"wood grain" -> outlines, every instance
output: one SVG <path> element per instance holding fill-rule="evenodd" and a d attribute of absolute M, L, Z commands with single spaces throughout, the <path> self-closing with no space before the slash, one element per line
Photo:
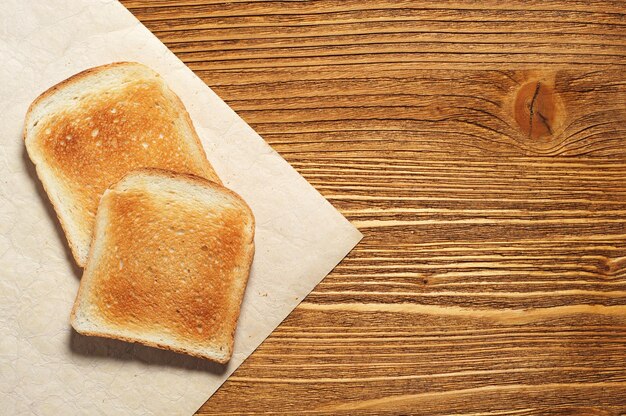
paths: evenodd
<path fill-rule="evenodd" d="M 365 239 L 315 290 L 198 412 L 204 415 L 272 413 L 299 414 L 626 415 L 626 4 L 622 1 L 477 1 L 335 0 L 301 1 L 123 0 L 124 4 L 364 233 Z"/>

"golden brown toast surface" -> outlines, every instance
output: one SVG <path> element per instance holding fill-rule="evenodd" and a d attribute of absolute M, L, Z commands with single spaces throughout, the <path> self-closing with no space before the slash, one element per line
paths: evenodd
<path fill-rule="evenodd" d="M 254 219 L 248 207 L 239 197 L 219 185 L 201 181 L 204 191 L 218 195 L 213 204 L 195 194 L 198 190 L 192 190 L 190 195 L 181 190 L 155 183 L 152 190 L 136 184 L 123 190 L 115 189 L 104 193 L 98 214 L 98 223 L 94 242 L 75 308 L 82 309 L 82 316 L 95 316 L 107 333 L 119 331 L 120 336 L 112 337 L 156 345 L 158 337 L 168 340 L 157 345 L 177 351 L 176 345 L 216 346 L 226 353 L 232 349 L 233 335 L 254 249 L 253 242 Z M 80 325 L 78 331 L 99 335 L 97 330 L 81 331 Z M 130 332 L 138 335 L 134 336 L 123 335 Z"/>
<path fill-rule="evenodd" d="M 63 99 L 67 103 L 55 106 L 49 112 L 39 111 L 43 114 L 27 144 L 31 156 L 40 169 L 48 169 L 58 185 L 44 184 L 48 191 L 53 187 L 60 187 L 66 201 L 74 206 L 71 219 L 61 218 L 66 221 L 75 221 L 81 230 L 91 230 L 97 207 L 102 193 L 129 172 L 138 168 L 153 167 L 197 175 L 219 183 L 219 179 L 208 162 L 184 106 L 158 75 L 143 65 L 131 63 L 119 63 L 89 70 L 67 80 L 42 95 L 34 104 L 59 96 L 77 83 L 81 83 L 81 88 Z M 93 86 L 86 82 L 91 79 L 99 79 Z M 116 75 L 105 79 L 111 72 Z"/>

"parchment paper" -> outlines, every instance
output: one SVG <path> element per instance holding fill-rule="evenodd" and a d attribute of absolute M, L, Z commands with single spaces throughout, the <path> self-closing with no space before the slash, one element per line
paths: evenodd
<path fill-rule="evenodd" d="M 346 220 L 193 73 L 116 0 L 3 0 L 0 9 L 0 414 L 23 414 L 72 415 L 77 414 L 136 415 L 155 414 L 164 415 L 193 414 L 204 402 L 360 239 L 362 235 Z M 26 108 L 43 90 L 85 68 L 120 60 L 140 61 L 157 70 L 180 96 L 191 115 L 210 160 L 225 184 L 243 196 L 256 214 L 256 255 L 236 334 L 234 355 L 228 366 L 222 367 L 191 357 L 122 342 L 81 336 L 70 330 L 69 314 L 79 283 L 81 270 L 75 267 L 57 219 L 25 153 L 21 132 Z"/>

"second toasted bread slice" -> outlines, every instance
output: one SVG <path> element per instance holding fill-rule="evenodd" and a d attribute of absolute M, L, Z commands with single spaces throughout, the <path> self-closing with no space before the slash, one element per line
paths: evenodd
<path fill-rule="evenodd" d="M 254 253 L 254 218 L 248 206 L 238 195 L 219 185 L 200 178 L 157 170 L 141 170 L 130 174 L 104 193 L 98 209 L 92 246 L 71 317 L 71 324 L 79 333 L 114 338 L 185 353 L 224 363 L 231 358 L 234 333 Z"/>
<path fill-rule="evenodd" d="M 26 117 L 24 135 L 27 151 L 56 211 L 77 263 L 82 266 L 86 263 L 96 210 L 102 193 L 129 172 L 137 168 L 150 167 L 197 175 L 219 183 L 219 179 L 208 161 L 188 114 L 181 101 L 167 86 L 159 75 L 144 65 L 130 62 L 123 62 L 93 68 L 76 75 L 46 91 L 33 102 Z"/>

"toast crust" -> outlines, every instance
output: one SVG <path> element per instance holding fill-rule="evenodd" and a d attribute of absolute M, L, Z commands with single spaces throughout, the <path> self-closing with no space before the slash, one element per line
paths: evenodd
<path fill-rule="evenodd" d="M 119 182 L 106 191 L 99 207 L 88 261 L 71 316 L 72 325 L 79 333 L 122 340 L 183 353 L 223 363 L 227 362 L 232 354 L 235 330 L 254 252 L 254 217 L 248 205 L 234 192 L 200 177 L 154 169 L 142 169 L 128 174 Z M 195 201 L 177 201 L 180 196 L 167 196 L 172 189 L 160 183 L 166 189 L 155 196 L 137 184 L 125 186 L 137 178 L 156 178 L 201 187 L 203 191 L 218 194 L 223 202 L 213 211 Z M 86 313 L 98 324 L 86 325 L 81 323 Z"/>
<path fill-rule="evenodd" d="M 83 267 L 86 261 L 87 243 L 90 238 L 98 202 L 103 192 L 125 174 L 138 168 L 153 167 L 194 174 L 218 183 L 222 183 L 207 159 L 192 121 L 180 98 L 168 88 L 158 74 L 142 64 L 130 62 L 117 62 L 83 71 L 52 87 L 38 97 L 29 107 L 23 133 L 29 155 L 36 167 L 37 174 L 51 200 L 77 263 Z M 98 85 L 84 84 L 86 90 L 74 91 L 73 97 L 64 97 L 72 90 L 91 80 Z M 47 108 L 54 99 L 64 101 L 49 112 Z M 101 81 L 113 71 L 118 78 Z M 88 94 L 91 87 L 95 93 Z"/>

